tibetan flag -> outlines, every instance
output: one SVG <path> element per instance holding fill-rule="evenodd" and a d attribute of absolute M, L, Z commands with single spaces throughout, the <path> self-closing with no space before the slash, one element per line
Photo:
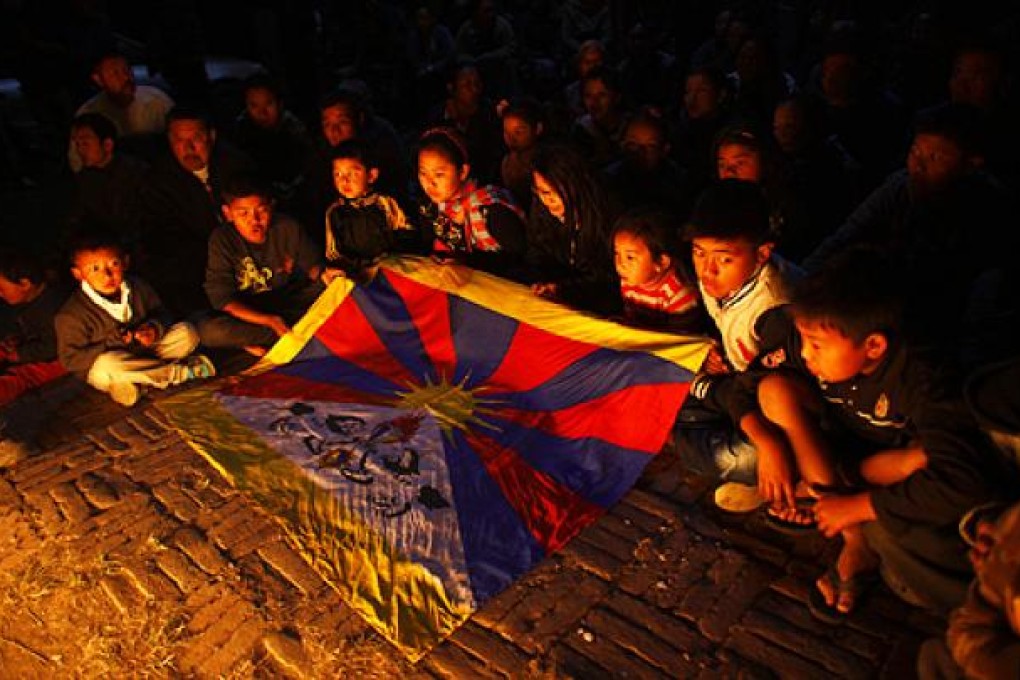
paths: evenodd
<path fill-rule="evenodd" d="M 534 296 L 527 288 L 483 273 L 415 258 L 388 261 L 370 284 L 355 287 L 349 280 L 336 280 L 289 335 L 281 339 L 253 371 L 232 381 L 181 392 L 160 403 L 171 420 L 218 469 L 279 520 L 306 560 L 360 613 L 411 660 L 417 660 L 484 604 L 602 515 L 625 494 L 666 441 L 694 373 L 708 352 L 707 340 L 638 330 L 586 315 Z"/>

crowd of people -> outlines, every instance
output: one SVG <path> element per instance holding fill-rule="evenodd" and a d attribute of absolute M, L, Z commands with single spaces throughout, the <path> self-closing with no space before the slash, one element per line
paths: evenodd
<path fill-rule="evenodd" d="M 314 110 L 288 109 L 288 99 L 308 83 L 284 68 L 265 68 L 240 84 L 231 118 L 213 116 L 202 88 L 139 86 L 126 54 L 102 48 L 89 63 L 94 92 L 66 123 L 67 167 L 75 188 L 59 232 L 67 265 L 57 276 L 29 252 L 0 252 L 0 293 L 11 328 L 0 344 L 0 406 L 68 371 L 121 404 L 132 405 L 148 390 L 214 376 L 226 354 L 260 357 L 338 276 L 368 285 L 386 256 L 412 254 L 482 270 L 526 285 L 521 290 L 630 325 L 710 338 L 714 345 L 676 421 L 676 440 L 683 463 L 720 481 L 714 500 L 726 512 L 758 512 L 775 532 L 839 537 L 843 550 L 816 582 L 810 609 L 823 622 L 850 618 L 879 577 L 902 600 L 947 616 L 947 636 L 924 645 L 917 666 L 925 678 L 1006 677 L 1020 668 L 1020 569 L 1016 557 L 1020 400 L 1020 358 L 1010 338 L 1018 306 L 1016 201 L 1020 180 L 1020 133 L 1011 121 L 1019 103 L 1011 86 L 1020 15 L 951 11 L 939 4 L 895 10 L 845 3 L 716 3 L 708 36 L 693 32 L 679 3 L 568 0 L 562 3 L 473 0 L 468 3 L 364 3 L 353 9 L 360 35 L 345 34 L 332 6 L 318 9 L 326 55 L 352 54 L 338 78 L 321 77 Z M 350 40 L 330 43 L 331 30 Z"/>

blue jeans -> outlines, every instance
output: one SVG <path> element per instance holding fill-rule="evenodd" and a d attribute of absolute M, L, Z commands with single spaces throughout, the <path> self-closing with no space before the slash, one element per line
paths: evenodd
<path fill-rule="evenodd" d="M 757 453 L 755 447 L 744 439 L 740 433 L 730 427 L 723 425 L 707 427 L 691 425 L 678 420 L 674 430 L 674 439 L 679 456 L 686 467 L 693 472 L 725 482 L 736 482 L 753 485 L 757 484 Z"/>

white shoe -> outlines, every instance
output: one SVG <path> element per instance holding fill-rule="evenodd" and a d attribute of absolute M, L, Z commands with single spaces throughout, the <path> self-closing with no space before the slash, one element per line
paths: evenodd
<path fill-rule="evenodd" d="M 141 395 L 140 389 L 136 384 L 127 382 L 119 382 L 110 384 L 108 392 L 113 401 L 125 407 L 131 407 L 137 403 Z"/>
<path fill-rule="evenodd" d="M 764 504 L 764 500 L 759 494 L 756 486 L 733 482 L 726 482 L 715 489 L 714 494 L 715 505 L 722 510 L 732 513 L 741 514 L 752 512 Z"/>

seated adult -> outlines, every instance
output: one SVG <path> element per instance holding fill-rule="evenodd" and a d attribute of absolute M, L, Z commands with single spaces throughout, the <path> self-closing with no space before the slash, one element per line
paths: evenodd
<path fill-rule="evenodd" d="M 199 110 L 178 106 L 167 115 L 167 132 L 170 153 L 164 155 L 154 163 L 148 198 L 150 224 L 145 237 L 146 250 L 160 255 L 149 263 L 148 276 L 161 291 L 168 306 L 180 312 L 195 310 L 204 305 L 200 290 L 204 269 L 203 256 L 211 233 L 221 224 L 222 187 L 235 175 L 254 172 L 254 165 L 249 158 L 217 137 L 216 131 L 207 117 Z"/>
<path fill-rule="evenodd" d="M 246 79 L 243 86 L 244 110 L 236 117 L 231 139 L 241 150 L 251 156 L 265 178 L 270 181 L 277 198 L 286 204 L 291 203 L 301 183 L 305 181 L 305 173 L 312 151 L 311 139 L 305 126 L 294 113 L 287 109 L 279 86 L 267 74 L 259 72 Z"/>
<path fill-rule="evenodd" d="M 158 87 L 136 84 L 131 67 L 123 55 L 113 52 L 106 52 L 96 61 L 91 74 L 92 80 L 101 91 L 80 106 L 76 114 L 100 113 L 112 121 L 119 136 L 138 147 L 136 151 L 144 155 L 153 151 L 157 147 L 152 143 L 165 129 L 166 115 L 174 105 L 174 101 Z M 80 171 L 84 166 L 76 148 L 72 142 L 68 155 L 69 165 L 74 172 Z"/>

